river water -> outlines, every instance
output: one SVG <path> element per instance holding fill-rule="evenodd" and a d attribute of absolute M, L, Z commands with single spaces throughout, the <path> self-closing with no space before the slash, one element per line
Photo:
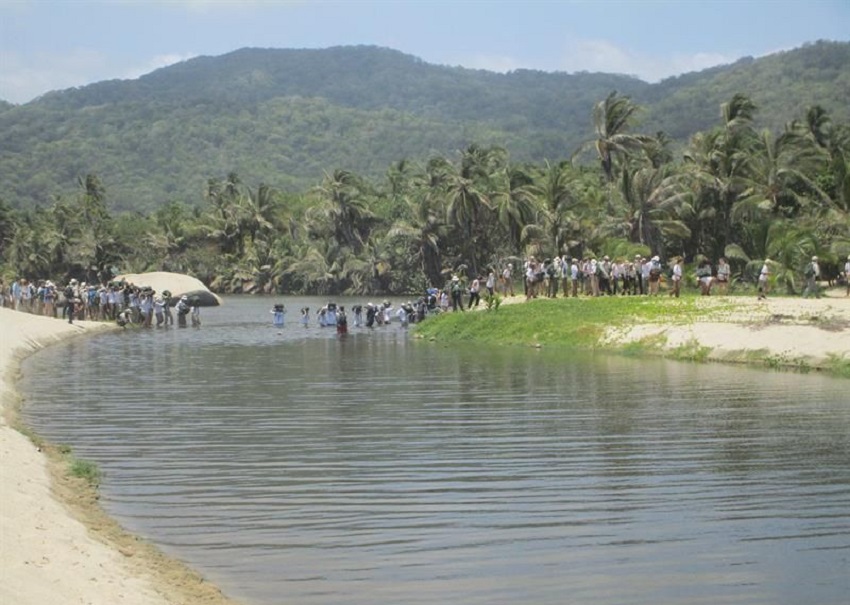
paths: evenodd
<path fill-rule="evenodd" d="M 317 300 L 283 299 L 290 311 L 284 329 L 271 326 L 271 299 L 229 298 L 223 307 L 203 310 L 202 328 L 120 332 L 61 344 L 34 355 L 24 365 L 25 420 L 50 441 L 72 445 L 78 457 L 96 462 L 104 472 L 102 503 L 126 528 L 155 542 L 166 552 L 187 562 L 233 597 L 252 604 L 564 604 L 846 604 L 850 590 L 850 408 L 848 382 L 819 376 L 609 356 L 490 347 L 450 346 L 413 340 L 398 324 L 339 337 L 330 329 L 298 326 L 296 309 Z"/>

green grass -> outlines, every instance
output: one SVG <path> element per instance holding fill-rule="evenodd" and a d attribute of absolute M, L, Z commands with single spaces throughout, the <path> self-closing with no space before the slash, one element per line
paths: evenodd
<path fill-rule="evenodd" d="M 711 347 L 702 346 L 695 340 L 691 340 L 671 350 L 668 354 L 670 358 L 681 361 L 686 361 L 703 362 L 707 361 L 712 350 Z"/>
<path fill-rule="evenodd" d="M 843 377 L 850 378 L 850 360 L 846 357 L 833 354 L 828 356 L 827 365 L 827 371 L 834 375 Z"/>
<path fill-rule="evenodd" d="M 82 479 L 91 485 L 96 487 L 99 483 L 101 478 L 101 472 L 95 463 L 88 461 L 78 459 L 72 456 L 69 461 L 69 472 L 74 477 Z"/>
<path fill-rule="evenodd" d="M 675 299 L 661 297 L 619 297 L 538 299 L 528 302 L 500 306 L 497 312 L 485 312 L 445 313 L 418 325 L 415 332 L 422 338 L 443 341 L 472 341 L 489 344 L 560 347 L 587 349 L 597 348 L 601 337 L 608 328 L 640 323 L 688 323 L 705 318 L 706 311 L 699 306 L 699 297 L 686 297 Z M 711 312 L 723 312 L 730 305 L 719 305 Z M 653 343 L 644 343 L 643 346 L 659 348 Z"/>

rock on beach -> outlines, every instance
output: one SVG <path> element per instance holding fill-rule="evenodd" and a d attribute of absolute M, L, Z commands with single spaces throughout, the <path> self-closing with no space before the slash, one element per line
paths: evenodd
<path fill-rule="evenodd" d="M 193 277 L 183 274 L 167 272 L 149 272 L 136 274 L 125 274 L 115 277 L 116 281 L 124 280 L 137 286 L 149 286 L 158 293 L 168 290 L 172 293 L 172 302 L 176 303 L 182 295 L 190 297 L 198 297 L 200 306 L 218 306 L 222 304 L 221 298 L 212 292 L 199 280 Z"/>

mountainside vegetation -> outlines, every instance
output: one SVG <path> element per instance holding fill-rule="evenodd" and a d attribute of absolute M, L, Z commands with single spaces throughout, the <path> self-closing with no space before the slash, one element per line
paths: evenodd
<path fill-rule="evenodd" d="M 764 108 L 743 89 L 718 102 L 709 125 L 676 141 L 653 123 L 661 115 L 636 100 L 653 88 L 627 77 L 638 89 L 633 95 L 606 90 L 588 104 L 575 141 L 558 143 L 570 151 L 536 160 L 524 146 L 543 144 L 521 126 L 511 133 L 497 120 L 467 121 L 453 104 L 414 113 L 410 107 L 368 107 L 381 97 L 369 87 L 346 108 L 327 98 L 274 95 L 258 85 L 253 104 L 228 97 L 244 94 L 242 84 L 229 93 L 223 81 L 242 72 L 238 69 L 217 71 L 203 58 L 196 89 L 186 83 L 191 61 L 128 84 L 139 88 L 132 96 L 117 82 L 61 93 L 0 112 L 14 136 L 4 139 L 4 189 L 0 198 L 0 272 L 8 285 L 12 278 L 105 281 L 118 274 L 162 270 L 193 274 L 218 292 L 345 294 L 422 293 L 427 286 L 442 287 L 455 275 L 465 282 L 513 264 L 518 269 L 528 256 L 610 257 L 626 263 L 636 255 L 683 256 L 689 264 L 729 257 L 735 282 L 752 282 L 766 258 L 771 258 L 771 279 L 786 292 L 800 292 L 803 270 L 812 255 L 819 255 L 825 275 L 836 275 L 850 253 L 850 120 L 820 103 L 763 119 Z M 22 204 L 5 178 L 15 161 L 27 163 L 30 153 L 39 153 L 45 198 Z M 666 81 L 656 108 L 691 86 L 721 87 L 724 68 L 715 68 L 702 84 L 698 75 L 684 76 L 681 88 Z M 839 65 L 823 62 L 798 76 L 811 90 L 833 91 L 817 78 L 832 69 L 833 82 L 843 82 Z M 356 53 L 405 61 L 449 78 L 479 73 L 432 67 L 391 51 L 358 48 Z M 785 54 L 802 64 L 809 55 L 847 53 L 847 44 L 821 43 Z M 307 164 L 322 175 L 310 186 L 284 168 Z M 799 103 L 795 80 L 769 97 L 785 103 Z M 48 177 L 64 170 L 74 189 L 54 194 Z M 479 75 L 500 83 L 512 77 L 546 78 L 546 74 Z M 100 154 L 103 172 L 88 171 L 91 158 L 84 145 Z M 749 78 L 775 72 L 782 56 L 754 71 Z M 220 176 L 199 165 L 199 157 L 215 157 Z M 341 153 L 339 165 L 325 166 L 320 151 Z M 157 82 L 172 77 L 186 87 L 183 95 Z M 24 132 L 39 132 L 39 142 L 25 144 Z M 240 56 L 266 51 L 243 51 L 227 57 L 237 63 Z M 138 193 L 147 191 L 156 202 L 149 206 Z M 225 100 L 213 98 L 217 78 Z M 121 173 L 124 190 L 109 179 Z M 367 155 L 379 146 L 388 157 Z M 541 117 L 526 109 L 528 124 Z M 155 175 L 142 160 L 157 162 Z M 172 188 L 158 194 L 156 182 Z M 136 160 L 125 165 L 127 148 Z M 455 111 L 451 128 L 444 114 Z M 418 149 L 423 139 L 434 147 Z"/>
<path fill-rule="evenodd" d="M 592 137 L 591 107 L 614 90 L 643 107 L 637 123 L 643 132 L 664 132 L 682 150 L 691 135 L 716 123 L 720 104 L 742 91 L 759 106 L 756 126 L 779 131 L 787 120 L 818 104 L 837 120 L 850 120 L 850 43 L 820 42 L 795 50 L 677 77 L 652 85 L 629 76 L 585 73 L 571 74 L 519 70 L 505 74 L 433 65 L 397 51 L 373 47 L 341 47 L 319 50 L 242 49 L 220 57 L 201 57 L 158 70 L 136 80 L 105 82 L 48 94 L 22 106 L 0 105 L 0 174 L 4 174 L 1 198 L 16 208 L 47 205 L 60 195 L 73 194 L 79 177 L 95 173 L 108 190 L 111 209 L 151 211 L 168 202 L 202 204 L 206 180 L 237 172 L 246 182 L 265 183 L 287 192 L 303 191 L 320 182 L 325 174 L 341 168 L 374 179 L 399 159 L 423 162 L 435 154 L 453 158 L 471 144 L 505 147 L 515 162 L 561 162 Z"/>

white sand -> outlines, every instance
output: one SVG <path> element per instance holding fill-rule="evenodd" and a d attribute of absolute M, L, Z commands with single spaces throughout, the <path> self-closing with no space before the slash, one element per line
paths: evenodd
<path fill-rule="evenodd" d="M 45 457 L 28 438 L 9 427 L 5 419 L 0 419 L 0 603 L 11 605 L 87 604 L 166 605 L 172 602 L 159 595 L 151 579 L 142 577 L 130 569 L 124 555 L 96 539 L 53 495 Z M 109 329 L 111 325 L 80 321 L 72 325 L 61 320 L 39 317 L 0 308 L 0 400 L 5 411 L 14 395 L 9 386 L 18 367 L 18 358 L 56 341 L 86 332 Z"/>
<path fill-rule="evenodd" d="M 708 347 L 707 359 L 721 361 L 756 361 L 769 358 L 781 365 L 826 368 L 835 360 L 850 360 L 850 298 L 836 296 L 819 299 L 773 298 L 759 302 L 756 298 L 739 298 L 709 297 L 698 300 L 706 309 L 706 320 L 683 324 L 644 324 L 609 330 L 604 339 L 607 344 L 623 344 L 641 341 L 658 343 L 665 351 L 682 347 Z M 723 311 L 722 307 L 731 304 L 735 306 L 735 311 Z"/>

